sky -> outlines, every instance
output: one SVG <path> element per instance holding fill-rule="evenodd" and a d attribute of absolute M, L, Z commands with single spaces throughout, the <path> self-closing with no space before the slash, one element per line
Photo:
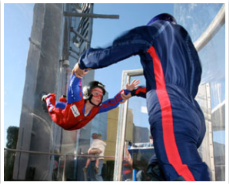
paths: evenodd
<path fill-rule="evenodd" d="M 159 14 L 165 12 L 169 13 L 173 15 L 174 5 L 172 4 L 141 4 L 137 3 L 135 4 L 99 4 L 95 4 L 94 9 L 94 13 L 103 14 L 112 14 L 119 15 L 119 19 L 94 19 L 93 24 L 93 30 L 91 47 L 105 47 L 111 44 L 112 41 L 118 36 L 124 32 L 135 27 L 140 26 L 146 25 L 154 16 Z M 125 70 L 142 69 L 139 56 L 134 56 L 132 57 L 103 69 L 99 69 L 95 70 L 95 80 L 101 81 L 106 87 L 107 92 L 109 92 L 109 98 L 114 97 L 121 88 L 122 75 L 122 71 Z M 146 106 L 146 102 L 144 98 L 134 97 L 129 100 L 129 108 L 131 108 L 133 113 L 133 121 L 136 126 L 145 127 L 149 128 L 148 117 L 148 113 L 142 113 L 141 109 Z M 145 85 L 145 79 L 142 77 L 137 77 L 140 81 L 140 85 Z"/>
<path fill-rule="evenodd" d="M 25 74 L 29 44 L 29 37 L 30 37 L 33 20 L 33 8 L 34 4 L 30 3 L 21 3 L 17 4 L 13 3 L 5 3 L 4 6 L 4 132 L 6 137 L 6 131 L 9 126 L 19 126 L 21 113 L 22 101 L 25 79 Z M 110 4 L 94 3 L 94 13 L 101 14 L 112 14 L 119 15 L 119 19 L 94 19 L 92 40 L 91 47 L 103 47 L 111 43 L 113 39 L 125 31 L 134 27 L 144 25 L 155 15 L 164 11 L 173 14 L 173 4 L 140 4 L 136 3 L 130 4 Z M 109 98 L 115 96 L 117 92 L 121 90 L 121 80 L 122 70 L 137 69 L 141 68 L 139 57 L 135 57 L 105 69 L 100 69 L 95 71 L 95 79 L 100 81 L 106 85 L 106 88 L 109 93 Z"/>
<path fill-rule="evenodd" d="M 6 136 L 6 131 L 9 126 L 19 126 L 20 122 L 21 109 L 22 105 L 22 101 L 25 79 L 25 72 L 26 68 L 27 58 L 29 47 L 29 39 L 31 32 L 33 16 L 33 4 L 23 4 L 6 3 L 4 6 L 4 132 Z"/>
<path fill-rule="evenodd" d="M 119 19 L 94 19 L 93 26 L 92 44 L 90 45 L 93 47 L 105 47 L 111 43 L 115 38 L 124 32 L 135 27 L 140 26 L 146 25 L 154 16 L 160 13 L 165 12 L 173 14 L 173 4 L 141 4 L 135 3 L 137 4 L 111 4 L 95 4 L 94 9 L 94 13 L 105 14 L 111 14 L 120 15 Z M 121 87 L 121 81 L 122 71 L 125 70 L 138 69 L 142 68 L 140 63 L 139 56 L 135 56 L 130 58 L 116 64 L 110 66 L 106 68 L 95 70 L 95 80 L 101 80 L 106 86 L 107 90 L 109 93 L 109 97 L 113 97 Z M 104 76 L 111 76 L 112 71 L 112 78 L 104 78 Z"/>
<path fill-rule="evenodd" d="M 14 4 L 10 4 L 4 3 L 4 10 L 4 72 L 4 127 L 4 132 L 6 137 L 6 131 L 9 126 L 19 126 L 25 78 L 25 74 L 29 44 L 29 39 L 31 32 L 33 16 L 33 4 L 26 3 Z M 119 19 L 94 19 L 93 24 L 93 30 L 91 47 L 106 47 L 118 36 L 125 31 L 135 27 L 145 25 L 157 14 L 166 12 L 173 15 L 174 5 L 166 3 L 160 4 L 135 3 L 129 4 L 124 3 L 120 4 L 110 4 L 94 3 L 94 13 L 99 14 L 112 14 L 119 15 Z M 112 98 L 121 88 L 121 78 L 123 70 L 140 69 L 141 68 L 139 57 L 135 56 L 113 65 L 106 68 L 95 70 L 95 80 L 101 81 L 106 87 L 106 89 L 109 93 L 109 98 Z M 148 126 L 147 115 L 142 113 L 144 118 L 144 124 Z M 142 120 L 139 119 L 135 120 L 135 124 L 140 125 Z M 141 85 L 145 84 L 141 77 Z M 131 106 L 134 106 L 134 103 L 130 103 Z M 142 104 L 143 108 L 146 104 Z"/>

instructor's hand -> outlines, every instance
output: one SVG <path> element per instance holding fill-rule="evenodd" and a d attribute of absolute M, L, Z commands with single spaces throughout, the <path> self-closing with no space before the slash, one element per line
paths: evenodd
<path fill-rule="evenodd" d="M 84 69 L 80 69 L 79 65 L 77 62 L 72 70 L 72 75 L 74 75 L 79 78 L 81 78 L 85 76 L 89 71 Z"/>

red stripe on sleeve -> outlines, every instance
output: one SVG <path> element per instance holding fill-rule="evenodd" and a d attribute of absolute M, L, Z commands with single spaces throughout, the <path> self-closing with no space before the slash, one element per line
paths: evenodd
<path fill-rule="evenodd" d="M 120 101 L 120 96 L 121 98 L 120 94 L 124 91 L 124 89 L 122 90 L 115 96 L 116 97 L 111 100 L 105 103 L 102 103 L 101 108 L 105 108 L 106 107 L 111 106 L 111 103 L 113 105 L 119 101 Z"/>
<path fill-rule="evenodd" d="M 146 93 L 146 88 L 141 88 L 137 89 L 135 94 L 138 94 L 142 92 L 142 93 Z"/>
<path fill-rule="evenodd" d="M 122 99 L 121 96 L 117 99 L 116 100 L 115 102 L 108 103 L 110 104 L 103 105 L 99 108 L 103 108 L 102 109 L 115 105 L 116 104 Z"/>

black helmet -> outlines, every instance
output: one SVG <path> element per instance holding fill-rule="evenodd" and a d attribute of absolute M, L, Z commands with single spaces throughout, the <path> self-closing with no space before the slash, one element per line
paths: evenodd
<path fill-rule="evenodd" d="M 164 13 L 160 14 L 151 19 L 148 23 L 147 26 L 151 24 L 157 20 L 161 20 L 168 21 L 173 24 L 177 24 L 176 19 L 171 15 L 167 13 Z"/>
<path fill-rule="evenodd" d="M 87 85 L 83 87 L 83 97 L 85 100 L 89 100 L 91 104 L 95 105 L 91 102 L 92 95 L 91 93 L 93 89 L 98 87 L 98 88 L 102 89 L 103 93 L 103 97 L 105 95 L 106 91 L 105 92 L 105 87 L 101 82 L 97 81 L 93 81 L 91 82 Z M 94 106 L 98 106 L 100 105 L 96 105 Z"/>

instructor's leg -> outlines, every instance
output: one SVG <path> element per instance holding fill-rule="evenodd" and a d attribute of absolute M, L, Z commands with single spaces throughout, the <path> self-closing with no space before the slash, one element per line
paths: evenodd
<path fill-rule="evenodd" d="M 151 133 L 153 137 L 154 141 L 155 150 L 158 160 L 160 167 L 161 167 L 166 178 L 166 180 L 184 180 L 188 181 L 203 180 L 210 180 L 207 165 L 203 163 L 198 153 L 197 148 L 197 144 L 200 133 L 198 118 L 197 120 L 194 113 L 193 115 L 191 110 L 188 114 L 191 113 L 192 119 L 181 119 L 185 116 L 184 112 L 177 112 L 180 116 L 173 115 L 167 114 L 161 114 L 165 117 L 160 117 L 157 121 L 153 120 L 150 121 L 151 125 Z"/>

